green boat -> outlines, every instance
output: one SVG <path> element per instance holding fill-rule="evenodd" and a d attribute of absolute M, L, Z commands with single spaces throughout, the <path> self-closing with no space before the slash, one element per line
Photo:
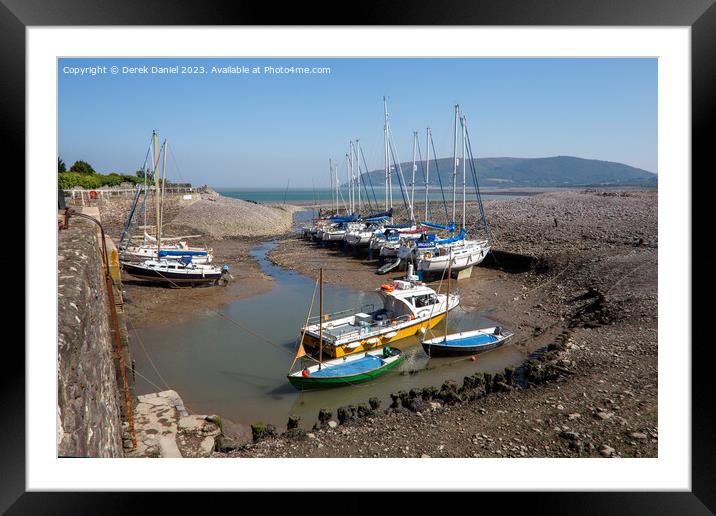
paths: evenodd
<path fill-rule="evenodd" d="M 301 390 L 346 386 L 371 380 L 384 374 L 395 367 L 405 359 L 399 349 L 384 346 L 364 353 L 358 353 L 354 355 L 349 355 L 317 364 L 289 374 L 288 379 L 293 386 Z"/>

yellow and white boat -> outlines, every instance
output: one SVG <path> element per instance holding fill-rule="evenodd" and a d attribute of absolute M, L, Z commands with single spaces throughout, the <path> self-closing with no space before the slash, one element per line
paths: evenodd
<path fill-rule="evenodd" d="M 320 324 L 318 319 L 311 320 L 301 331 L 305 332 L 304 345 L 309 349 L 318 349 L 322 332 L 323 352 L 332 357 L 337 358 L 382 346 L 419 333 L 423 334 L 440 322 L 448 312 L 459 305 L 459 294 L 438 294 L 433 289 L 418 281 L 395 280 L 391 283 L 382 285 L 378 290 L 383 300 L 383 308 L 367 313 L 360 312 L 351 315 L 333 318 L 326 314 Z"/>

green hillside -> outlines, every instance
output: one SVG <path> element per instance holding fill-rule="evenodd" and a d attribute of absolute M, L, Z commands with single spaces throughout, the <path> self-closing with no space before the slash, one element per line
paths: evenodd
<path fill-rule="evenodd" d="M 657 175 L 647 171 L 620 163 L 563 156 L 541 158 L 513 158 L 505 157 L 476 159 L 478 180 L 481 187 L 558 187 L 581 186 L 646 186 L 655 187 L 657 183 Z M 444 186 L 452 185 L 452 158 L 441 158 L 430 162 L 430 185 L 435 186 L 439 185 L 437 171 Z M 375 170 L 370 172 L 372 182 L 376 185 L 384 185 L 384 170 Z M 416 185 L 424 185 L 425 161 L 418 165 L 416 176 Z M 410 183 L 411 167 L 412 163 L 400 163 L 406 183 Z M 458 183 L 461 184 L 462 164 L 458 168 Z M 469 163 L 467 167 L 468 181 L 472 185 L 470 167 Z M 394 176 L 392 184 L 397 185 L 397 180 Z"/>

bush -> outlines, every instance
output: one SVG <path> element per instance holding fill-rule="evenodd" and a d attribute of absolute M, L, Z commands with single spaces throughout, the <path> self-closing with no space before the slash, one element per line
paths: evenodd
<path fill-rule="evenodd" d="M 101 176 L 95 175 L 87 175 L 74 172 L 58 173 L 58 187 L 63 190 L 70 189 L 74 187 L 80 187 L 90 189 L 99 188 L 101 185 Z"/>
<path fill-rule="evenodd" d="M 123 183 L 127 183 L 136 184 L 142 181 L 134 176 L 122 175 L 115 173 L 111 173 L 106 175 L 98 174 L 89 175 L 73 172 L 58 173 L 58 188 L 65 190 L 77 187 L 81 187 L 87 189 L 95 189 L 104 186 L 117 186 Z"/>
<path fill-rule="evenodd" d="M 75 172 L 80 174 L 93 175 L 96 173 L 92 166 L 88 163 L 81 160 L 79 160 L 74 163 L 70 169 L 71 172 Z"/>

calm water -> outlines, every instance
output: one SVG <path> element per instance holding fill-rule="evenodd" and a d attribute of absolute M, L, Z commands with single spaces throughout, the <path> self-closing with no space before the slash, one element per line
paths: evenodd
<path fill-rule="evenodd" d="M 218 309 L 223 316 L 211 312 L 205 313 L 197 306 L 199 314 L 189 322 L 167 327 L 138 329 L 146 353 L 134 343 L 132 350 L 136 365 L 137 394 L 166 389 L 153 364 L 169 386 L 179 392 L 191 413 L 216 413 L 232 421 L 245 424 L 260 421 L 274 424 L 282 431 L 290 414 L 300 414 L 305 426 L 310 427 L 315 421 L 320 408 L 336 408 L 341 405 L 363 403 L 373 396 L 380 397 L 387 408 L 391 393 L 431 385 L 439 386 L 447 379 L 462 381 L 463 377 L 479 371 L 495 371 L 519 363 L 523 356 L 510 345 L 478 356 L 476 363 L 462 357 L 428 359 L 416 338 L 405 339 L 395 346 L 404 350 L 407 359 L 398 368 L 373 381 L 358 385 L 302 393 L 294 389 L 286 379 L 298 342 L 299 331 L 305 320 L 315 284 L 312 279 L 292 271 L 275 266 L 266 259 L 266 254 L 277 244 L 268 242 L 254 248 L 251 253 L 274 280 L 274 289 L 264 294 L 230 303 Z M 325 284 L 324 289 L 324 309 L 331 312 L 359 308 L 369 303 L 381 304 L 377 292 L 366 292 Z M 465 330 L 491 324 L 488 311 L 469 313 L 458 307 L 450 315 L 450 330 Z M 305 211 L 297 219 L 309 218 L 311 211 Z M 437 335 L 443 328 L 442 323 L 434 331 Z M 382 280 L 376 275 L 375 288 Z"/>
<path fill-rule="evenodd" d="M 223 196 L 245 200 L 250 200 L 262 203 L 291 203 L 304 204 L 323 203 L 330 204 L 333 200 L 331 189 L 289 188 L 288 190 L 279 188 L 271 189 L 243 188 L 239 189 L 225 188 L 227 189 L 215 189 Z M 533 194 L 530 192 L 500 193 L 481 192 L 482 200 L 509 199 Z M 381 210 L 384 205 L 385 189 L 375 187 L 375 196 Z M 393 188 L 393 205 L 401 206 L 403 202 L 400 189 Z M 424 190 L 416 188 L 415 193 L 415 202 L 416 206 L 422 205 L 425 198 Z M 440 189 L 429 191 L 428 197 L 430 201 L 442 200 Z M 452 193 L 448 187 L 445 191 L 445 199 L 451 207 Z M 469 188 L 466 194 L 467 201 L 476 199 L 475 192 Z M 342 194 L 346 204 L 349 198 L 346 190 Z M 366 204 L 365 192 L 361 192 L 362 202 Z M 374 202 L 373 192 L 369 189 L 371 203 Z M 462 199 L 461 191 L 457 195 L 459 203 Z M 339 205 L 343 203 L 339 197 Z"/>

